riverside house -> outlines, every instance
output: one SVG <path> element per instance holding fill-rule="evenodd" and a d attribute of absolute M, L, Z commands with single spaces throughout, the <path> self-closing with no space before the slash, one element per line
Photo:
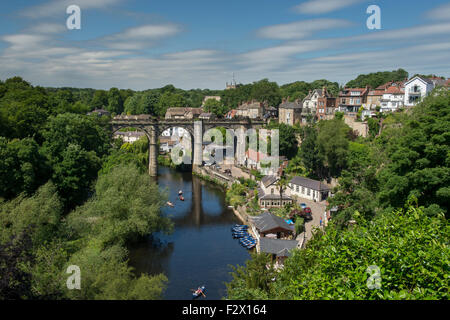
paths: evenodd
<path fill-rule="evenodd" d="M 253 226 L 252 226 L 254 234 L 256 235 L 259 241 L 265 237 L 273 239 L 287 239 L 293 237 L 295 230 L 294 225 L 290 225 L 282 218 L 270 213 L 267 211 L 257 216 L 250 216 L 249 218 L 252 222 Z"/>

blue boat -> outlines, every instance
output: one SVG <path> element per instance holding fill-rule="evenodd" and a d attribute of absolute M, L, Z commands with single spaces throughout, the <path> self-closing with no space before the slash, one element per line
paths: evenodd
<path fill-rule="evenodd" d="M 248 234 L 247 230 L 241 230 L 237 231 L 233 231 L 232 233 L 241 234 Z"/>
<path fill-rule="evenodd" d="M 246 225 L 236 225 L 230 229 L 233 231 L 247 230 L 248 228 L 248 226 Z"/>
<path fill-rule="evenodd" d="M 250 235 L 246 232 L 244 233 L 234 233 L 232 234 L 233 238 L 243 238 L 248 236 Z"/>
<path fill-rule="evenodd" d="M 240 239 L 239 241 L 241 245 L 245 246 L 247 245 L 256 243 L 256 240 L 252 238 L 250 239 L 251 238 L 247 238 L 245 239 Z"/>
<path fill-rule="evenodd" d="M 256 241 L 254 242 L 249 242 L 241 243 L 241 245 L 247 249 L 251 249 L 255 247 L 256 245 Z"/>

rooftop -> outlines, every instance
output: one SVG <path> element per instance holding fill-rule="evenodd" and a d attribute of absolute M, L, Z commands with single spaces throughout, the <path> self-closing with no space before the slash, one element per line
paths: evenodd
<path fill-rule="evenodd" d="M 319 181 L 303 177 L 297 176 L 291 179 L 290 183 L 293 184 L 309 188 L 314 190 L 321 191 L 326 191 L 331 189 L 325 184 Z"/>
<path fill-rule="evenodd" d="M 280 179 L 276 176 L 272 175 L 266 175 L 268 176 L 264 176 L 261 180 L 261 183 L 267 188 L 269 186 L 273 184 Z"/>
<path fill-rule="evenodd" d="M 275 254 L 280 257 L 286 257 L 291 255 L 290 251 L 298 247 L 298 242 L 295 240 L 290 240 L 272 239 L 264 237 L 261 237 L 259 240 L 260 251 L 266 253 Z"/>
<path fill-rule="evenodd" d="M 258 216 L 253 216 L 249 217 L 252 221 L 257 229 L 261 232 L 266 232 L 275 229 L 279 228 L 292 232 L 294 232 L 294 226 L 290 225 L 288 225 L 284 219 L 274 215 L 268 212 L 265 212 Z"/>
<path fill-rule="evenodd" d="M 284 109 L 302 109 L 303 105 L 300 101 L 291 102 L 287 101 L 285 101 L 281 104 L 280 104 L 279 108 Z"/>

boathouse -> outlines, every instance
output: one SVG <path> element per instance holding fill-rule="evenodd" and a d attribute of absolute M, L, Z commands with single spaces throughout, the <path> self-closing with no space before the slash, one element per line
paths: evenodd
<path fill-rule="evenodd" d="M 269 212 L 265 212 L 258 216 L 254 216 L 248 217 L 251 219 L 254 228 L 259 238 L 267 237 L 272 238 L 280 239 L 281 238 L 287 238 L 294 235 L 294 225 L 290 225 L 282 218 L 274 215 Z"/>

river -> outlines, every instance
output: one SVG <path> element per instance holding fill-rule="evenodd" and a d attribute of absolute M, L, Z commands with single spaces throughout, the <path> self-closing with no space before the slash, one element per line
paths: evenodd
<path fill-rule="evenodd" d="M 144 241 L 134 244 L 130 248 L 130 265 L 134 267 L 138 274 L 144 272 L 152 275 L 162 273 L 168 277 L 169 282 L 163 298 L 170 300 L 178 300 L 193 299 L 190 290 L 202 285 L 207 286 L 206 299 L 220 299 L 226 295 L 226 287 L 224 283 L 231 280 L 231 269 L 229 265 L 244 265 L 246 260 L 250 257 L 249 252 L 240 245 L 231 235 L 231 227 L 235 224 L 240 222 L 235 216 L 232 210 L 227 207 L 223 189 L 209 182 L 204 181 L 194 176 L 189 172 L 179 172 L 166 167 L 159 167 L 158 174 L 158 184 L 161 190 L 167 189 L 170 200 L 176 207 L 163 207 L 163 213 L 171 217 L 175 225 L 174 232 L 169 236 L 158 233 L 147 237 Z M 178 196 L 178 190 L 182 190 L 186 201 L 179 201 Z"/>

